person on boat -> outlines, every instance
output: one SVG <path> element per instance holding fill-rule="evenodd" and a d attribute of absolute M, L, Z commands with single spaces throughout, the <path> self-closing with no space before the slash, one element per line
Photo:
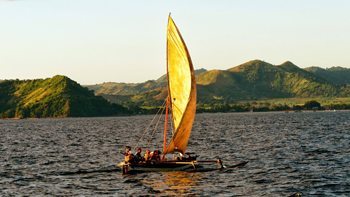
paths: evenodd
<path fill-rule="evenodd" d="M 126 155 L 130 152 L 128 151 L 131 151 L 131 147 L 130 146 L 126 146 L 125 149 L 124 155 Z"/>
<path fill-rule="evenodd" d="M 126 152 L 124 159 L 125 163 L 134 163 L 134 156 L 130 150 L 127 154 Z"/>
<path fill-rule="evenodd" d="M 144 159 L 142 155 L 141 154 L 142 150 L 140 147 L 138 149 L 137 147 L 137 151 L 135 155 L 134 162 L 138 163 L 139 162 L 143 161 Z"/>
<path fill-rule="evenodd" d="M 160 161 L 160 156 L 161 152 L 159 150 L 155 150 L 153 153 L 152 157 L 151 158 L 152 161 Z"/>
<path fill-rule="evenodd" d="M 183 160 L 184 156 L 183 158 L 184 155 L 182 153 L 178 152 L 178 156 L 176 156 L 176 160 L 180 161 Z"/>
<path fill-rule="evenodd" d="M 144 155 L 144 161 L 148 162 L 151 158 L 151 154 L 149 149 L 147 149 Z"/>
<path fill-rule="evenodd" d="M 160 150 L 156 151 L 158 152 L 158 156 L 157 157 L 159 158 L 157 158 L 159 162 L 161 160 L 161 156 L 162 152 Z"/>
<path fill-rule="evenodd" d="M 131 147 L 130 146 L 126 146 L 125 152 L 124 155 L 124 162 L 127 163 L 133 163 L 134 161 L 134 156 L 131 151 Z"/>

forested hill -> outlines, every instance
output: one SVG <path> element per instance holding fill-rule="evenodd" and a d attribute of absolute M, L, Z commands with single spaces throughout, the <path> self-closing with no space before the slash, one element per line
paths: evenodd
<path fill-rule="evenodd" d="M 277 98 L 297 98 L 320 97 L 350 97 L 349 75 L 341 75 L 340 72 L 327 75 L 330 72 L 323 73 L 323 77 L 318 72 L 314 72 L 309 69 L 302 69 L 288 61 L 280 65 L 275 65 L 259 60 L 253 60 L 226 70 L 198 70 L 196 79 L 197 83 L 198 103 L 210 103 L 218 101 L 223 102 L 230 102 L 246 100 L 253 100 Z M 107 83 L 92 85 L 87 87 L 95 91 L 95 94 L 100 95 L 113 102 L 125 105 L 150 106 L 159 105 L 167 95 L 165 77 L 163 76 L 156 80 L 150 80 L 146 82 L 130 84 L 126 83 Z M 331 75 L 333 77 L 326 77 Z"/>
<path fill-rule="evenodd" d="M 341 85 L 350 84 L 350 68 L 336 67 L 326 68 L 326 69 L 318 67 L 309 67 L 304 69 L 316 75 L 317 76 L 322 78 L 332 83 L 337 85 Z"/>
<path fill-rule="evenodd" d="M 123 114 L 127 113 L 127 109 L 117 104 L 112 104 L 100 96 L 95 96 L 93 92 L 75 82 L 67 77 L 58 75 L 52 78 L 31 80 L 4 80 L 0 82 L 0 116 L 3 118 L 16 118 L 39 117 L 75 117 L 98 116 L 106 116 Z"/>

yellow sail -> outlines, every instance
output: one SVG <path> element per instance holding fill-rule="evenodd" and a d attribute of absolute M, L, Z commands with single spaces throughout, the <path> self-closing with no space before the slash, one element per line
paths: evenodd
<path fill-rule="evenodd" d="M 195 116 L 196 108 L 196 86 L 194 70 L 188 50 L 182 37 L 172 18 L 169 15 L 167 31 L 167 60 L 168 88 L 171 106 L 174 131 L 172 138 L 169 144 L 166 148 L 164 154 L 176 151 L 184 153 L 187 147 L 187 146 Z"/>

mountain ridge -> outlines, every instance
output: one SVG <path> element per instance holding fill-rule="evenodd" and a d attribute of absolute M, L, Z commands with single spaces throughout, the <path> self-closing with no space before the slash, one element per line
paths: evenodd
<path fill-rule="evenodd" d="M 305 70 L 312 73 L 317 76 L 324 79 L 337 85 L 343 85 L 350 84 L 350 68 L 338 67 L 325 68 L 315 67 L 306 67 Z"/>
<path fill-rule="evenodd" d="M 303 98 L 312 97 L 334 97 L 349 96 L 349 87 L 345 85 L 341 86 L 337 83 L 318 74 L 301 68 L 289 61 L 287 61 L 279 65 L 275 65 L 259 60 L 252 60 L 225 70 L 214 69 L 210 70 L 201 69 L 196 71 L 196 78 L 198 94 L 198 103 L 210 103 L 219 100 L 227 102 L 232 102 L 242 100 L 249 100 L 279 98 L 292 98 L 299 97 Z M 151 80 L 143 83 L 133 84 L 133 86 L 138 87 L 138 91 L 128 94 L 124 90 L 124 94 L 103 91 L 99 84 L 95 85 L 95 94 L 103 96 L 112 102 L 118 103 L 118 100 L 121 96 L 129 102 L 133 102 L 142 105 L 156 105 L 165 99 L 166 78 L 164 75 L 156 80 Z M 128 84 L 121 89 L 128 90 Z M 147 82 L 151 84 L 146 87 Z M 86 87 L 93 89 L 90 85 Z M 341 77 L 346 79 L 346 75 Z"/>
<path fill-rule="evenodd" d="M 84 87 L 65 76 L 57 75 L 51 78 L 28 80 L 0 80 L 0 117 L 7 118 L 71 117 L 106 116 L 139 113 L 153 113 L 151 109 L 159 107 L 167 96 L 167 87 L 166 74 L 155 80 L 149 80 L 142 83 L 122 83 L 108 82 Z M 325 69 L 317 67 L 301 68 L 289 61 L 283 63 L 279 65 L 275 65 L 259 60 L 252 60 L 225 70 L 214 69 L 210 70 L 200 69 L 195 71 L 197 84 L 197 95 L 199 110 L 205 111 L 208 107 L 218 111 L 222 110 L 214 106 L 221 106 L 227 109 L 228 104 L 240 103 L 244 101 L 252 101 L 274 99 L 287 99 L 300 98 L 304 100 L 308 98 L 345 98 L 340 100 L 344 101 L 350 98 L 350 69 L 339 67 Z M 279 104 L 275 109 L 288 109 L 283 105 Z M 249 106 L 243 105 L 244 110 L 249 110 Z M 238 111 L 242 106 L 238 106 Z"/>

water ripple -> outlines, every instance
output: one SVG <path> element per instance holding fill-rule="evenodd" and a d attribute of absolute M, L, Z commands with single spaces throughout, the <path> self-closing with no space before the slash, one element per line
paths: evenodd
<path fill-rule="evenodd" d="M 298 192 L 308 196 L 347 196 L 350 192 L 350 112 L 307 112 L 303 113 L 263 113 L 201 114 L 197 116 L 188 150 L 199 154 L 201 159 L 210 159 L 220 157 L 228 167 L 238 161 L 250 161 L 245 167 L 202 173 L 175 172 L 140 174 L 123 176 L 114 164 L 123 158 L 119 153 L 125 144 L 135 144 L 152 118 L 151 116 L 100 118 L 35 119 L 15 120 L 0 120 L 0 191 L 0 195 L 75 195 L 92 196 L 99 195 L 112 196 L 116 194 L 138 196 L 148 195 L 165 196 L 211 196 L 215 195 L 232 196 L 289 196 Z M 161 148 L 162 131 L 154 135 L 155 140 L 151 145 L 152 149 Z"/>

